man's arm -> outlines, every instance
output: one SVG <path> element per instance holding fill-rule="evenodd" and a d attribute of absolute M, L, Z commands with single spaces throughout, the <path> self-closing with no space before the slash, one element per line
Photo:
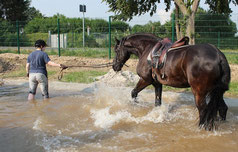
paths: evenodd
<path fill-rule="evenodd" d="M 60 67 L 63 69 L 67 69 L 69 67 L 62 64 L 58 64 L 51 61 L 50 60 L 47 64 L 51 66 L 55 66 Z"/>
<path fill-rule="evenodd" d="M 51 61 L 50 60 L 47 64 L 51 66 L 54 66 L 61 67 L 61 65 L 53 62 Z"/>
<path fill-rule="evenodd" d="M 28 62 L 26 65 L 26 69 L 27 77 L 29 77 L 29 73 L 30 65 Z"/>
<path fill-rule="evenodd" d="M 28 62 L 26 65 L 26 73 L 29 73 L 30 65 Z"/>

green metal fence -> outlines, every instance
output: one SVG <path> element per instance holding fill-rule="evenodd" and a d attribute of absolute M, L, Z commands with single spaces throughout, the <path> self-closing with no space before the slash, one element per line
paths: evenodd
<path fill-rule="evenodd" d="M 16 47 L 19 54 L 21 47 L 33 47 L 36 40 L 41 39 L 47 41 L 48 46 L 54 49 L 58 49 L 58 53 L 60 57 L 60 49 L 64 48 L 68 49 L 83 48 L 82 19 L 78 18 L 71 19 L 67 18 L 62 18 L 58 18 L 38 19 L 28 22 L 17 21 L 15 22 L 0 21 L 0 47 Z M 85 47 L 90 48 L 109 48 L 109 57 L 110 55 L 111 48 L 114 44 L 114 37 L 120 38 L 124 36 L 138 32 L 149 32 L 161 37 L 169 37 L 174 41 L 176 40 L 175 25 L 175 18 L 172 14 L 171 20 L 162 25 L 158 22 L 150 22 L 144 25 L 137 25 L 131 26 L 127 23 L 123 22 L 113 21 L 111 17 L 102 19 L 85 19 Z M 195 19 L 195 43 L 211 43 L 222 49 L 238 49 L 238 37 L 237 33 L 238 15 L 237 13 L 237 20 L 233 21 L 220 15 L 210 17 L 201 15 Z"/>

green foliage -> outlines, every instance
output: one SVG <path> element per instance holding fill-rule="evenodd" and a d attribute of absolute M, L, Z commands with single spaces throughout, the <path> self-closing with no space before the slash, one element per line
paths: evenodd
<path fill-rule="evenodd" d="M 30 0 L 1 0 L 0 3 L 0 10 L 1 14 L 0 18 L 5 19 L 9 21 L 24 20 L 24 21 L 27 20 L 27 16 L 26 11 L 29 7 L 30 3 Z"/>
<path fill-rule="evenodd" d="M 67 40 L 68 44 L 67 43 L 68 47 L 72 48 L 75 47 L 83 47 L 83 33 L 69 33 L 68 36 L 68 42 Z M 93 35 L 89 35 L 89 37 L 86 33 L 85 35 L 85 47 L 98 47 L 99 45 L 96 41 L 96 40 Z"/>
<path fill-rule="evenodd" d="M 150 13 L 151 17 L 155 12 L 156 14 L 157 6 L 158 5 L 160 5 L 160 1 L 156 0 L 145 0 L 141 1 L 135 0 L 102 0 L 102 2 L 104 2 L 109 5 L 110 10 L 108 10 L 117 14 L 113 17 L 120 20 L 130 20 L 135 16 L 139 16 L 146 13 Z M 228 0 L 230 1 L 224 0 L 206 0 L 205 3 L 209 5 L 211 13 L 229 14 L 232 12 L 229 6 L 232 3 L 236 5 L 238 4 L 238 0 Z M 191 7 L 195 1 L 189 0 L 185 1 L 182 1 L 188 10 L 189 11 L 191 12 Z M 164 3 L 166 6 L 165 10 L 168 11 L 170 8 L 172 0 L 165 0 Z M 176 4 L 179 5 L 181 4 Z"/>
<path fill-rule="evenodd" d="M 11 23 L 5 20 L 0 19 L 0 45 L 3 46 L 14 46 L 17 44 L 13 40 L 17 39 L 16 38 L 16 34 L 15 33 L 11 33 L 11 32 L 15 32 L 16 30 L 13 24 L 9 24 Z"/>
<path fill-rule="evenodd" d="M 50 30 L 52 34 L 58 33 L 57 32 L 57 18 L 61 19 L 60 20 L 60 32 L 63 33 L 73 33 L 71 32 L 78 33 L 82 33 L 83 28 L 82 27 L 82 19 L 80 18 L 67 18 L 63 15 L 58 14 L 52 17 L 39 17 L 35 18 L 32 20 L 25 26 L 24 31 L 27 33 L 38 33 L 36 32 L 44 33 L 48 33 Z M 108 32 L 108 23 L 106 20 L 100 19 L 90 19 L 86 18 L 85 21 L 85 29 L 90 28 L 90 32 L 92 33 L 99 32 L 101 33 Z M 125 31 L 129 28 L 129 24 L 126 23 L 121 21 L 113 21 L 111 24 L 112 31 Z"/>
<path fill-rule="evenodd" d="M 26 12 L 28 16 L 28 20 L 26 21 L 31 21 L 33 19 L 37 17 L 40 18 L 44 17 L 43 16 L 38 9 L 37 11 L 36 8 L 32 7 L 29 7 Z"/>
<path fill-rule="evenodd" d="M 229 5 L 231 2 L 236 5 L 238 4 L 238 0 L 228 0 L 230 1 L 226 0 L 206 0 L 205 3 L 209 5 L 210 9 L 211 12 L 214 13 L 219 13 L 230 14 L 232 11 L 229 6 Z"/>
<path fill-rule="evenodd" d="M 211 43 L 221 47 L 222 48 L 229 48 L 227 47 L 233 48 L 237 48 L 238 44 L 238 40 L 235 40 L 235 34 L 237 33 L 237 29 L 236 24 L 231 20 L 229 15 L 223 14 L 214 14 L 204 10 L 200 8 L 195 18 L 196 43 Z"/>
<path fill-rule="evenodd" d="M 101 33 L 108 32 L 108 30 L 109 26 L 107 21 L 102 19 L 93 19 L 89 20 L 86 24 L 86 26 L 90 27 L 90 32 L 99 32 Z"/>
<path fill-rule="evenodd" d="M 37 10 L 33 7 L 30 7 L 31 0 L 1 0 L 0 3 L 0 19 L 3 19 L 9 21 L 17 21 L 15 20 L 24 21 L 28 21 L 32 19 L 37 16 L 42 16 L 42 14 Z"/>
<path fill-rule="evenodd" d="M 124 32 L 128 30 L 129 28 L 129 24 L 126 23 L 121 21 L 114 21 L 112 22 L 111 23 L 111 27 L 112 31 L 117 31 Z"/>
<path fill-rule="evenodd" d="M 201 37 L 211 37 L 215 35 L 216 37 L 218 32 L 222 33 L 221 37 L 234 37 L 237 30 L 236 24 L 231 20 L 229 15 L 221 14 L 213 14 L 200 8 L 195 18 L 195 30 L 197 34 L 198 32 Z M 208 31 L 211 33 L 209 34 L 203 34 L 204 31 Z"/>
<path fill-rule="evenodd" d="M 133 32 L 131 33 L 143 32 L 148 33 L 152 33 L 162 38 L 163 37 L 171 37 L 171 31 L 172 30 L 168 31 L 166 26 L 168 26 L 167 24 L 163 25 L 162 26 L 160 22 L 151 22 L 150 20 L 150 22 L 144 25 L 137 25 L 133 26 L 131 30 Z M 171 25 L 169 25 L 169 29 L 171 29 Z"/>
<path fill-rule="evenodd" d="M 25 38 L 26 41 L 20 41 L 22 47 L 23 46 L 30 46 L 34 47 L 34 45 L 36 41 L 36 40 L 41 39 L 45 41 L 46 43 L 48 39 L 48 33 L 32 33 L 30 34 L 24 34 Z"/>
<path fill-rule="evenodd" d="M 24 31 L 24 32 L 29 33 L 48 33 L 48 31 L 51 31 L 53 33 L 57 33 L 57 17 L 52 17 L 50 18 L 35 18 L 32 20 L 25 26 Z"/>
<path fill-rule="evenodd" d="M 102 0 L 102 2 L 106 2 L 109 6 L 110 10 L 108 11 L 114 12 L 116 15 L 113 17 L 120 20 L 130 20 L 135 16 L 144 14 L 148 12 L 149 12 L 151 16 L 155 13 L 156 13 L 157 8 L 157 4 L 161 1 L 153 0 L 140 1 L 136 0 Z M 172 1 L 166 0 L 163 2 L 167 5 L 166 10 L 167 10 L 170 8 L 171 2 Z"/>

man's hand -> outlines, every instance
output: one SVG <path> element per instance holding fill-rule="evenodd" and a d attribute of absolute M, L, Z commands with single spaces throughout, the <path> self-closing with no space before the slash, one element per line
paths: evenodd
<path fill-rule="evenodd" d="M 61 64 L 60 63 L 60 67 L 63 69 L 67 69 L 68 67 L 68 66 Z"/>

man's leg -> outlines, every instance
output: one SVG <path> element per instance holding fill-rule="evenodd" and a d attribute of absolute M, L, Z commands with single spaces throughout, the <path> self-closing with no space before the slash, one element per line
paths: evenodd
<path fill-rule="evenodd" d="M 39 74 L 37 78 L 38 81 L 41 89 L 42 95 L 44 98 L 45 99 L 49 98 L 48 87 L 48 78 L 43 74 Z"/>
<path fill-rule="evenodd" d="M 29 75 L 29 91 L 28 100 L 34 100 L 35 96 L 38 83 L 36 79 L 36 75 L 37 74 L 33 73 Z"/>
<path fill-rule="evenodd" d="M 34 94 L 30 93 L 29 92 L 28 99 L 29 100 L 34 100 L 35 96 Z"/>

